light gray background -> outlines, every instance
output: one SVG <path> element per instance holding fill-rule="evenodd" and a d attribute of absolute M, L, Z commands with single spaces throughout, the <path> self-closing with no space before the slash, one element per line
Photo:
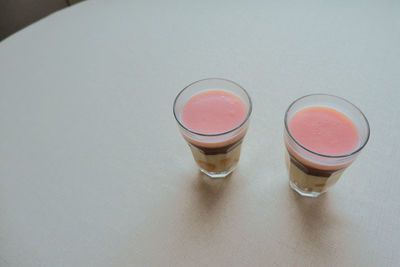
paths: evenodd
<path fill-rule="evenodd" d="M 99 1 L 90 0 L 47 17 L 0 43 L 0 266 L 398 266 L 400 258 L 399 132 L 400 128 L 400 1 Z M 283 115 L 290 102 L 303 95 L 317 92 L 330 93 L 346 98 L 361 108 L 369 119 L 372 131 L 370 141 L 356 162 L 346 171 L 341 180 L 331 191 L 317 199 L 303 199 L 289 189 L 282 142 Z M 254 109 L 249 131 L 242 148 L 242 157 L 237 169 L 228 180 L 211 181 L 199 174 L 186 144 L 180 135 L 172 114 L 172 103 L 179 90 L 192 81 L 211 76 L 232 79 L 245 87 L 253 98 Z"/>

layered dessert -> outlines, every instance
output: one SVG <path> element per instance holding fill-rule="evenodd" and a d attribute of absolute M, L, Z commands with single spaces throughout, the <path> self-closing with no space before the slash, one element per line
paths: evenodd
<path fill-rule="evenodd" d="M 230 92 L 223 90 L 207 90 L 196 94 L 189 99 L 184 105 L 182 110 L 181 117 L 183 125 L 192 132 L 182 132 L 191 149 L 194 158 L 201 170 L 209 174 L 216 176 L 219 174 L 225 175 L 233 170 L 239 161 L 242 141 L 247 129 L 247 125 L 240 125 L 245 121 L 248 111 L 247 107 L 241 98 Z M 193 132 L 197 134 L 190 134 Z"/>
<path fill-rule="evenodd" d="M 337 182 L 346 167 L 352 163 L 352 160 L 341 160 L 341 158 L 356 150 L 360 142 L 359 134 L 356 126 L 350 118 L 340 111 L 334 108 L 325 106 L 310 106 L 299 110 L 289 119 L 288 123 L 289 133 L 286 133 L 285 143 L 287 148 L 286 162 L 289 172 L 289 177 L 291 185 L 298 191 L 317 195 L 324 192 L 331 186 Z"/>

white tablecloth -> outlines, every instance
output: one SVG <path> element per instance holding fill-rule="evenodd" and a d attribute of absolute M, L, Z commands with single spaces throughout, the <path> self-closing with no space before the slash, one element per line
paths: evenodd
<path fill-rule="evenodd" d="M 102 1 L 89 0 L 54 14 L 13 35 L 0 43 L 0 266 L 400 266 L 400 173 L 398 168 L 400 160 L 400 5 L 397 1 Z M 316 199 L 302 198 L 289 189 L 284 161 L 283 118 L 287 106 L 295 99 L 303 95 L 317 92 L 338 95 L 354 103 L 366 114 L 371 126 L 371 139 L 355 163 L 346 171 L 337 185 L 328 193 Z M 249 131 L 244 142 L 239 167 L 229 179 L 211 181 L 199 174 L 188 147 L 180 135 L 172 113 L 172 103 L 177 93 L 189 83 L 205 77 L 222 77 L 236 81 L 248 90 L 253 100 L 254 107 Z"/>

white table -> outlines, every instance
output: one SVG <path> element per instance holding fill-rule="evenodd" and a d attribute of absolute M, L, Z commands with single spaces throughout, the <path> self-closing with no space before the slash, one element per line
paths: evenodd
<path fill-rule="evenodd" d="M 300 1 L 101 1 L 89 0 L 45 18 L 0 43 L 0 266 L 399 266 L 400 256 L 400 145 L 400 6 L 398 1 L 343 2 L 333 1 L 304 2 Z M 290 102 L 303 95 L 317 92 L 335 94 L 350 100 L 364 111 L 371 125 L 371 139 L 357 161 L 346 171 L 341 180 L 330 192 L 316 199 L 302 198 L 289 189 L 284 161 L 283 130 L 283 115 Z M 254 108 L 250 128 L 242 148 L 242 156 L 238 168 L 229 179 L 210 181 L 199 174 L 189 149 L 180 135 L 172 113 L 172 103 L 177 93 L 190 82 L 210 76 L 227 78 L 238 82 L 248 90 L 253 99 Z"/>

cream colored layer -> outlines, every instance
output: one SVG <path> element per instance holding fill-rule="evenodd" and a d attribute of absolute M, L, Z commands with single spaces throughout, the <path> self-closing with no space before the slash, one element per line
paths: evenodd
<path fill-rule="evenodd" d="M 239 160 L 240 156 L 241 148 L 241 144 L 237 145 L 234 149 L 226 153 L 219 154 L 213 155 L 206 155 L 200 150 L 193 146 L 189 144 L 194 158 L 200 168 L 205 170 L 209 172 L 218 173 L 223 173 L 232 170 L 237 164 Z"/>
<path fill-rule="evenodd" d="M 286 163 L 289 173 L 289 178 L 291 182 L 292 182 L 300 189 L 307 192 L 316 192 L 321 193 L 326 192 L 328 188 L 335 184 L 343 173 L 344 169 L 332 173 L 331 177 L 324 177 L 307 174 L 300 169 L 294 164 L 290 160 L 288 154 L 286 154 Z"/>

